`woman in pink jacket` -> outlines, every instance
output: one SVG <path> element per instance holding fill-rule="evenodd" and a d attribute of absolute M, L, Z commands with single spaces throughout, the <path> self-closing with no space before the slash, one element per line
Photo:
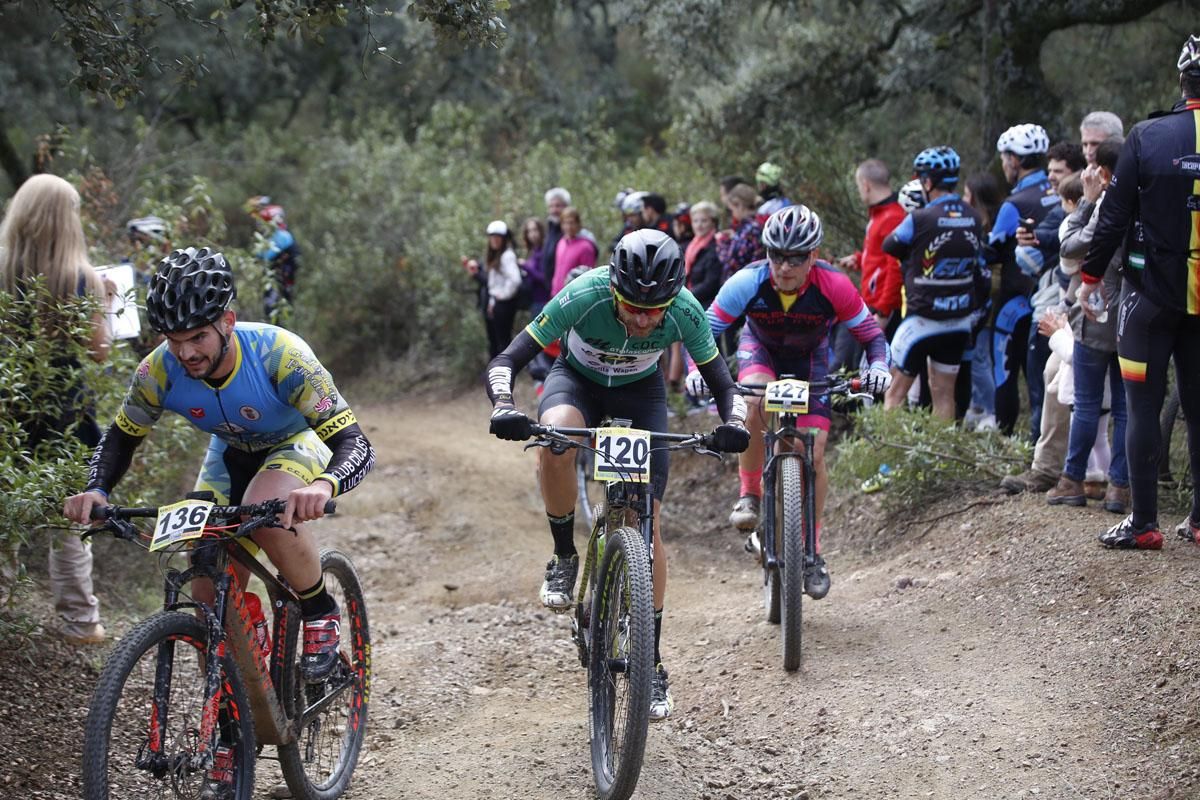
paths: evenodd
<path fill-rule="evenodd" d="M 562 231 L 562 237 L 556 245 L 555 258 L 555 270 L 551 287 L 551 296 L 556 295 L 568 281 L 568 275 L 578 267 L 591 268 L 595 266 L 598 252 L 594 239 L 582 227 L 579 211 L 573 207 L 566 207 L 559 218 Z"/>

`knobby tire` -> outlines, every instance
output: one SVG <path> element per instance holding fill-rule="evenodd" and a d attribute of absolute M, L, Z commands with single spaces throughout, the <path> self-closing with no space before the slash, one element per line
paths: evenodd
<path fill-rule="evenodd" d="M 805 559 L 804 542 L 804 504 L 802 474 L 802 464 L 798 458 L 783 458 L 781 465 L 778 492 L 781 499 L 779 516 L 777 520 L 783 565 L 781 577 L 782 591 L 781 615 L 783 663 L 784 670 L 793 671 L 799 668 L 801 655 L 801 630 Z"/>
<path fill-rule="evenodd" d="M 85 725 L 82 764 L 83 800 L 128 800 L 139 797 L 195 798 L 205 778 L 204 770 L 189 769 L 184 762 L 197 751 L 200 717 L 204 702 L 203 657 L 207 643 L 207 629 L 193 614 L 176 611 L 162 611 L 137 624 L 113 649 L 96 684 Z M 230 656 L 223 658 L 223 695 L 219 724 L 222 729 L 222 740 L 233 748 L 234 800 L 251 800 L 254 780 L 255 741 L 252 714 L 240 676 Z M 157 777 L 134 765 L 140 751 L 148 745 L 156 670 L 160 650 L 170 654 L 171 674 L 166 727 L 161 730 L 162 754 L 177 767 Z"/>
<path fill-rule="evenodd" d="M 651 681 L 654 669 L 654 618 L 652 578 L 648 554 L 641 532 L 629 527 L 621 527 L 608 535 L 592 596 L 589 684 L 592 762 L 596 788 L 599 800 L 627 800 L 635 790 L 643 761 L 649 720 Z M 610 659 L 625 658 L 625 673 L 610 672 Z"/>

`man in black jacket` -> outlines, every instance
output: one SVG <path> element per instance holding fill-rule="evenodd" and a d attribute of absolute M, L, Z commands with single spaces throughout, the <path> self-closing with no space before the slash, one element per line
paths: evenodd
<path fill-rule="evenodd" d="M 1168 358 L 1174 357 L 1181 401 L 1192 444 L 1200 438 L 1200 37 L 1193 35 L 1185 44 L 1177 62 L 1182 99 L 1168 112 L 1159 112 L 1131 129 L 1105 197 L 1091 247 L 1083 265 L 1079 303 L 1091 320 L 1115 298 L 1105 297 L 1100 282 L 1113 253 L 1124 240 L 1129 254 L 1118 320 L 1118 353 L 1129 409 L 1127 450 L 1132 496 L 1132 515 L 1098 537 L 1105 547 L 1161 549 L 1163 538 L 1157 522 L 1157 467 L 1161 437 L 1157 419 L 1164 399 Z M 1200 447 L 1191 447 L 1193 503 L 1189 517 L 1175 529 L 1183 539 L 1200 544 Z"/>

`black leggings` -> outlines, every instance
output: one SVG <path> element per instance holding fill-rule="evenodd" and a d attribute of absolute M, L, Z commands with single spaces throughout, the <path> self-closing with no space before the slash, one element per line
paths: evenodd
<path fill-rule="evenodd" d="M 1004 357 L 1008 373 L 1004 382 L 996 386 L 995 399 L 995 411 L 999 430 L 1006 435 L 1012 435 L 1020 410 L 1019 382 L 1021 373 L 1026 368 L 1031 316 L 1027 315 L 1016 323 L 1007 344 Z"/>
<path fill-rule="evenodd" d="M 1181 406 L 1186 422 L 1193 486 L 1191 520 L 1200 522 L 1200 317 L 1157 306 L 1135 289 L 1122 302 L 1118 322 L 1118 353 L 1127 398 L 1128 420 L 1126 447 L 1132 498 L 1133 523 L 1136 527 L 1157 522 L 1157 485 L 1161 438 L 1159 417 L 1164 400 L 1169 359 L 1174 355 Z"/>
<path fill-rule="evenodd" d="M 514 298 L 509 300 L 496 300 L 493 305 L 491 318 L 487 316 L 485 311 L 484 318 L 488 340 L 489 350 L 489 359 L 494 358 L 507 347 L 513 337 L 512 331 L 517 308 L 517 302 Z"/>

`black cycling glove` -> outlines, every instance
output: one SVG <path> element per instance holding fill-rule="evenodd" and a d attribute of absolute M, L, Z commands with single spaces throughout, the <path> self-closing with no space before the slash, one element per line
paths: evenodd
<path fill-rule="evenodd" d="M 711 435 L 712 447 L 716 451 L 732 453 L 741 453 L 747 449 L 750 441 L 750 435 L 746 428 L 739 425 L 727 423 L 717 426 Z"/>
<path fill-rule="evenodd" d="M 494 435 L 501 439 L 516 441 L 523 441 L 529 439 L 532 435 L 532 421 L 522 412 L 512 406 L 504 405 L 497 405 L 492 411 L 489 430 Z"/>

